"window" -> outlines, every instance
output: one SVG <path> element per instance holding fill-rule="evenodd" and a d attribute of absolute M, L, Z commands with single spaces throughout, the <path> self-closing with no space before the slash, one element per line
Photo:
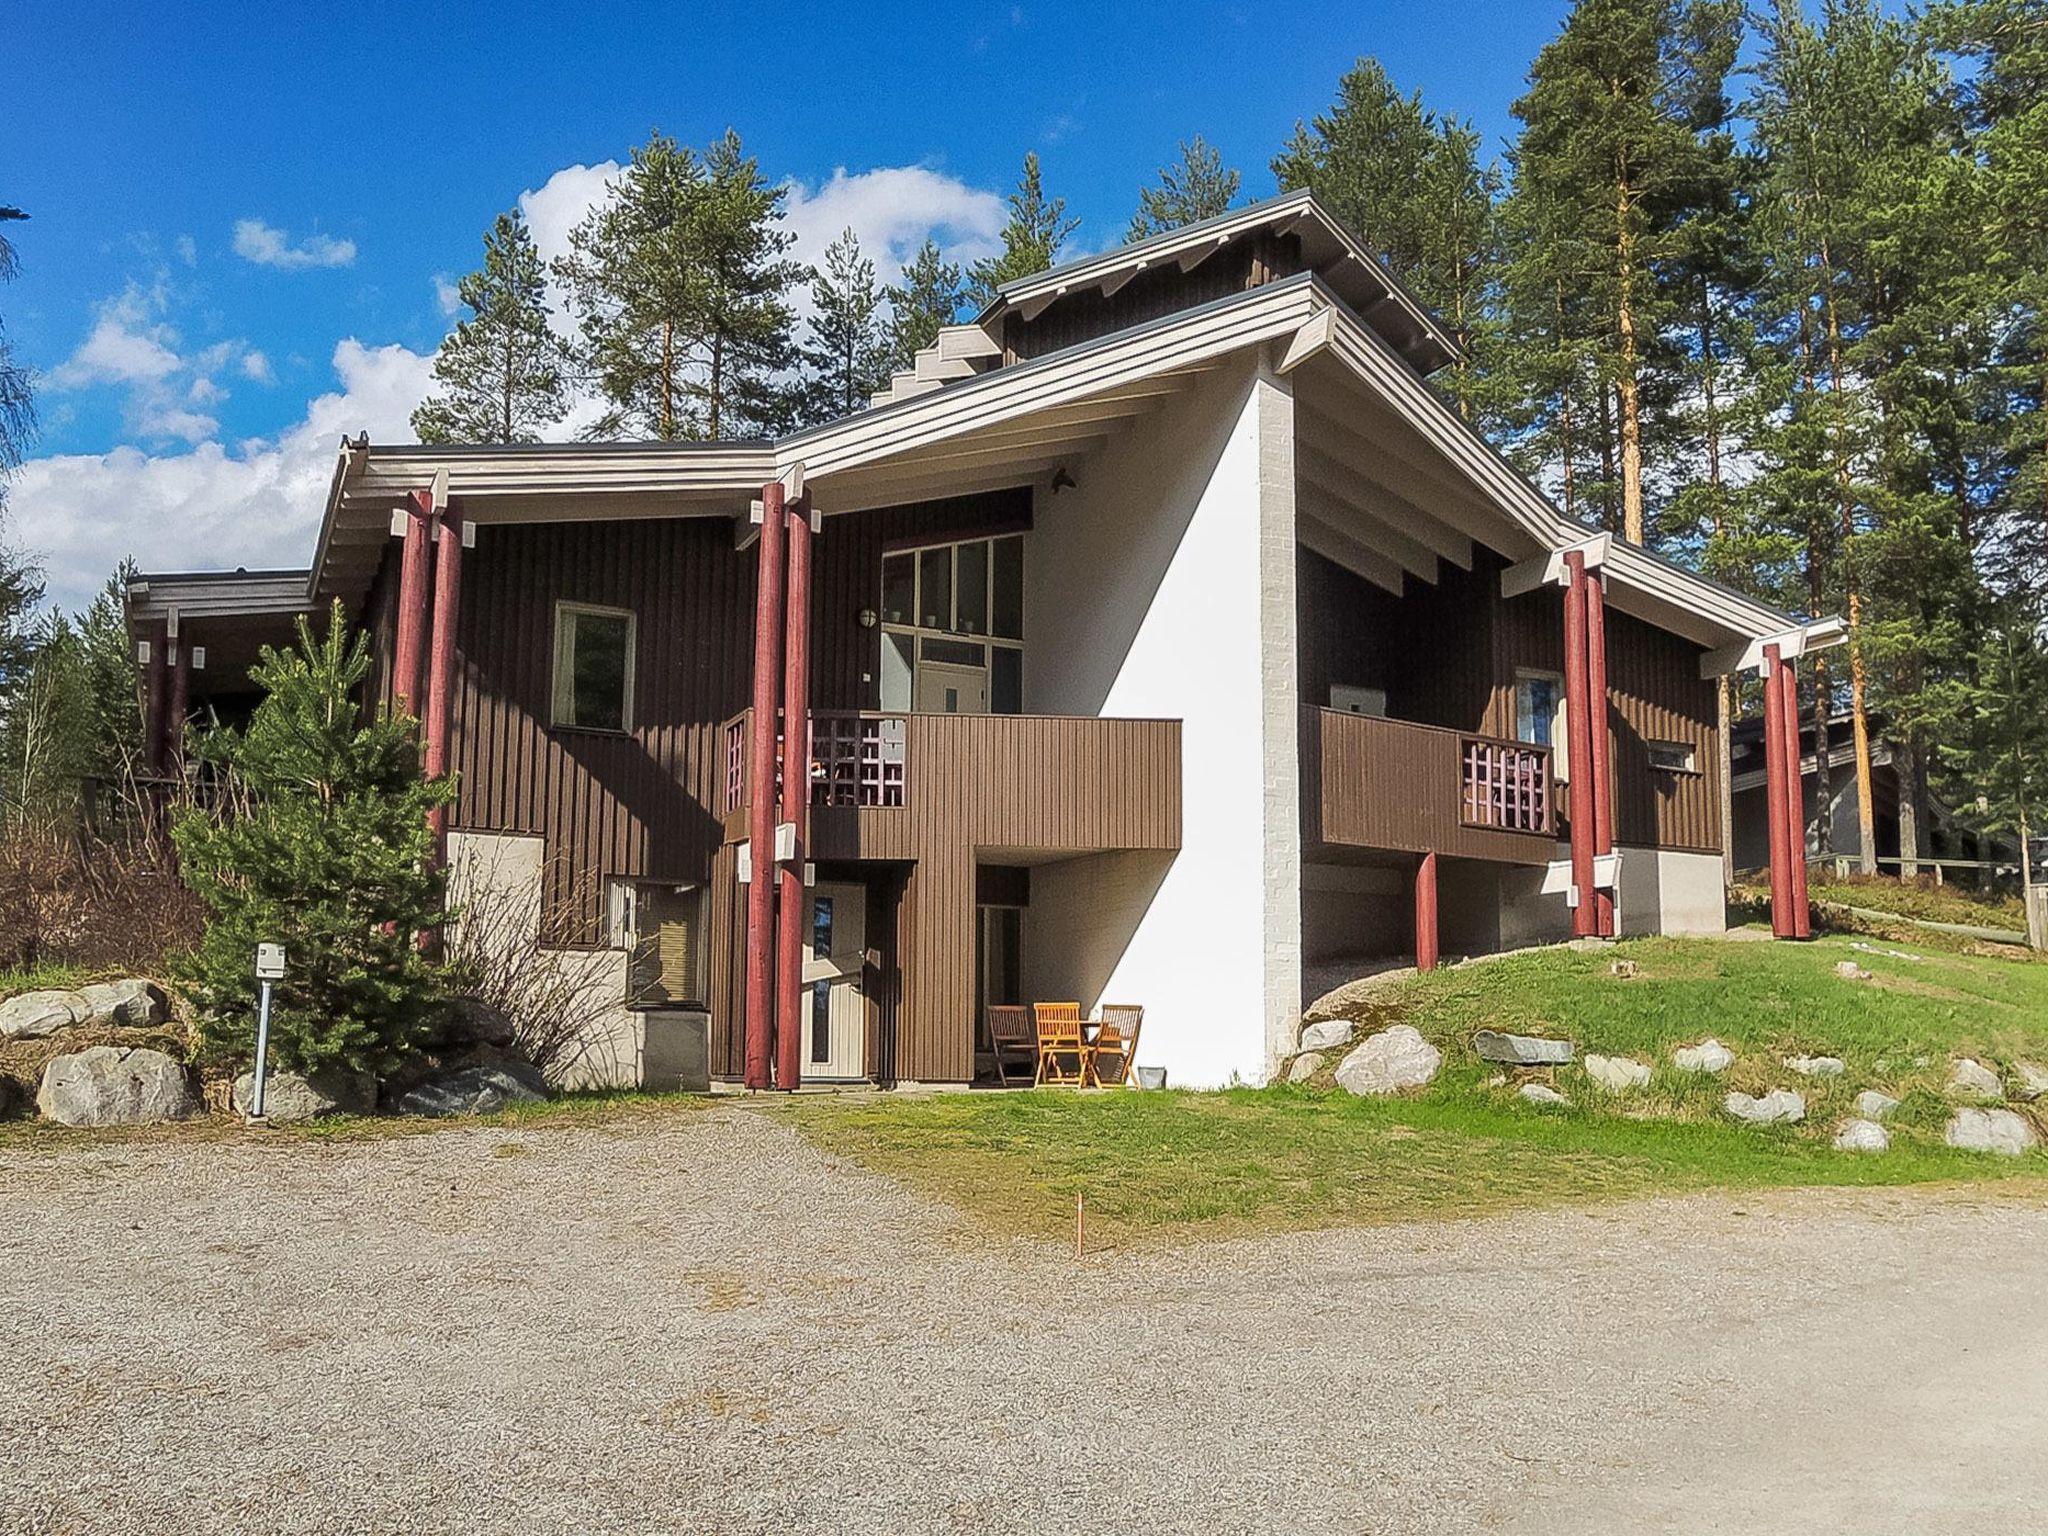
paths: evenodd
<path fill-rule="evenodd" d="M 635 620 L 630 612 L 563 602 L 556 604 L 552 723 L 558 727 L 620 732 L 630 729 L 634 674 Z"/>
<path fill-rule="evenodd" d="M 640 881 L 616 881 L 611 886 L 612 944 L 629 950 L 629 1004 L 639 1006 L 697 1006 L 705 1002 L 703 888 L 693 884 L 674 885 Z"/>
<path fill-rule="evenodd" d="M 1516 738 L 1531 744 L 1555 748 L 1562 748 L 1561 718 L 1563 707 L 1563 680 L 1558 674 L 1523 670 L 1516 673 Z"/>
<path fill-rule="evenodd" d="M 1694 744 L 1674 741 L 1651 740 L 1647 744 L 1650 764 L 1653 769 L 1666 772 L 1691 774 L 1698 772 L 1697 750 Z"/>
<path fill-rule="evenodd" d="M 885 555 L 882 569 L 880 707 L 891 712 L 950 708 L 958 712 L 1019 713 L 1023 707 L 1023 555 L 1021 534 L 945 543 Z"/>

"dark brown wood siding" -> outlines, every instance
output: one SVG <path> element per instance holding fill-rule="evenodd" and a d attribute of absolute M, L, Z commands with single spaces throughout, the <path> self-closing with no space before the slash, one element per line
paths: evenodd
<path fill-rule="evenodd" d="M 1409 578 L 1399 599 L 1308 549 L 1298 553 L 1299 653 L 1303 703 L 1326 705 L 1332 682 L 1384 687 L 1393 718 L 1503 738 L 1517 735 L 1515 676 L 1518 669 L 1563 671 L 1562 591 L 1550 586 L 1510 599 L 1500 598 L 1501 557 L 1480 549 L 1469 572 L 1442 561 L 1435 585 Z M 1627 845 L 1717 852 L 1720 840 L 1714 736 L 1715 688 L 1697 675 L 1700 647 L 1610 608 L 1608 628 L 1610 726 L 1613 738 L 1617 841 Z M 1700 772 L 1684 775 L 1650 768 L 1647 743 L 1655 739 L 1692 745 Z"/>
<path fill-rule="evenodd" d="M 1061 297 L 1029 321 L 1013 312 L 1004 318 L 1004 364 L 1037 357 L 1263 285 L 1302 270 L 1299 238 L 1261 230 L 1229 245 L 1184 273 L 1176 260 L 1142 272 L 1106 298 L 1097 287 Z"/>

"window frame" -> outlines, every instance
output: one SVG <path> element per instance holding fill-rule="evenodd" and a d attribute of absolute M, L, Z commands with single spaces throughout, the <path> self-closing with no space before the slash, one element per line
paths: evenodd
<path fill-rule="evenodd" d="M 1560 748 L 1567 744 L 1569 705 L 1563 673 L 1552 669 L 1539 667 L 1517 666 L 1513 674 L 1513 700 L 1514 718 L 1511 729 L 1516 740 L 1526 745 L 1541 747 L 1561 758 Z M 1525 732 L 1522 714 L 1522 688 L 1525 679 L 1540 679 L 1553 683 L 1555 690 L 1555 705 L 1550 724 L 1551 740 L 1547 743 L 1539 741 Z"/>
<path fill-rule="evenodd" d="M 549 720 L 551 729 L 614 736 L 630 735 L 634 728 L 637 673 L 637 615 L 632 609 L 558 598 L 555 602 Z M 624 620 L 625 636 L 620 723 L 617 727 L 577 723 L 572 717 L 575 711 L 574 621 L 582 617 Z"/>
<path fill-rule="evenodd" d="M 1649 767 L 1652 771 L 1677 776 L 1700 776 L 1703 771 L 1700 766 L 1700 752 L 1697 742 L 1658 738 L 1646 738 L 1644 744 Z M 1684 760 L 1678 763 L 1659 761 L 1659 749 L 1670 749 L 1682 755 Z"/>
<path fill-rule="evenodd" d="M 1019 539 L 1019 621 L 1023 616 L 1022 529 L 1009 528 L 964 536 L 939 537 L 889 545 L 883 552 L 883 562 L 898 558 L 908 559 L 911 568 L 910 623 L 891 620 L 885 603 L 877 606 L 881 618 L 878 645 L 887 647 L 889 635 L 907 638 L 911 645 L 910 704 L 894 709 L 881 695 L 883 676 L 889 671 L 878 654 L 877 701 L 886 713 L 915 713 L 916 669 L 923 658 L 924 642 L 934 640 L 976 646 L 984 651 L 980 666 L 989 679 L 991 710 L 993 704 L 994 650 L 1011 650 L 1019 655 L 1019 706 L 1022 702 L 1025 638 L 995 635 L 997 544 L 1009 539 Z M 987 545 L 982 581 L 985 627 L 981 630 L 961 630 L 959 626 L 960 553 L 964 545 Z M 945 627 L 930 627 L 920 622 L 924 603 L 924 557 L 940 550 L 947 552 L 948 608 Z M 879 588 L 886 595 L 887 583 L 885 574 Z"/>

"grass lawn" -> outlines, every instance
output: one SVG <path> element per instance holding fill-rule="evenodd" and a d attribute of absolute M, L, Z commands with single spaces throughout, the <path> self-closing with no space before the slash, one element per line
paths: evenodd
<path fill-rule="evenodd" d="M 1307 1087 L 1205 1093 L 961 1094 L 919 1098 L 805 1098 L 776 1107 L 820 1144 L 956 1204 L 999 1231 L 1055 1237 L 1072 1231 L 1075 1194 L 1086 1198 L 1091 1239 L 1123 1245 L 1178 1236 L 1467 1216 L 1531 1206 L 1707 1189 L 2000 1180 L 2036 1196 L 2048 1193 L 2048 1151 L 2012 1160 L 1952 1151 L 1940 1139 L 1950 1107 L 1941 1091 L 1952 1055 L 1973 1054 L 1996 1066 L 2021 1056 L 2048 1061 L 2048 966 L 1924 950 L 1915 960 L 1854 950 L 1841 936 L 1802 946 L 1698 940 L 1637 940 L 1603 953 L 1545 950 L 1386 985 L 1355 1007 L 1363 1031 L 1408 1021 L 1445 1049 L 1445 1071 L 1418 1097 L 1361 1101 L 1329 1086 L 1329 1067 Z M 1549 1081 L 1575 1102 L 1570 1111 L 1526 1105 L 1470 1052 L 1472 1031 L 1485 1027 L 1569 1035 L 1584 1050 L 1636 1056 L 1656 1067 L 1648 1090 L 1620 1097 L 1601 1095 L 1577 1065 L 1517 1079 Z M 1872 1086 L 1901 1098 L 1891 1152 L 1871 1157 L 1834 1151 L 1829 1142 L 1857 1092 Z M 1809 1120 L 1798 1127 L 1754 1128 L 1728 1122 L 1719 1105 L 1729 1088 L 1759 1093 L 1782 1085 L 1806 1094 Z M 1713 1034 L 1737 1053 L 1738 1063 L 1725 1077 L 1691 1078 L 1668 1067 L 1669 1048 Z M 1843 1077 L 1807 1080 L 1781 1066 L 1785 1054 L 1840 1055 Z M 1872 981 L 1843 981 L 1832 968 L 1847 957 L 1873 972 Z M 1633 979 L 1608 973 L 1619 955 L 1638 963 Z"/>
<path fill-rule="evenodd" d="M 1815 869 L 1810 874 L 1809 897 L 1814 902 L 1857 907 L 1935 921 L 2024 932 L 2026 925 L 2025 907 L 2017 894 L 1982 892 L 1948 882 L 1938 886 L 1929 877 L 1910 882 L 1887 876 L 1851 876 L 1837 880 Z"/>

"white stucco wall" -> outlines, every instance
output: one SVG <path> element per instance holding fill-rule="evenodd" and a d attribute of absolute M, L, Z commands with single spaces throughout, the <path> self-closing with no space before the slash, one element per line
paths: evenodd
<path fill-rule="evenodd" d="M 1171 1081 L 1192 1086 L 1262 1080 L 1290 1040 L 1300 1012 L 1300 911 L 1292 411 L 1290 386 L 1245 358 L 1131 427 L 1077 470 L 1078 487 L 1038 497 L 1027 550 L 1027 712 L 1182 719 L 1183 847 L 1166 868 L 1126 861 L 1115 881 L 1088 892 L 1086 867 L 1044 866 L 1035 872 L 1024 942 L 1026 964 L 1057 965 L 1058 946 L 1078 943 L 1075 912 L 1114 907 L 1086 942 L 1118 949 L 1097 996 L 1147 1008 L 1140 1062 L 1167 1067 Z"/>
<path fill-rule="evenodd" d="M 1620 927 L 1625 936 L 1652 934 L 1719 934 L 1726 931 L 1727 917 L 1723 864 L 1719 854 L 1639 848 L 1622 848 L 1618 884 Z"/>

